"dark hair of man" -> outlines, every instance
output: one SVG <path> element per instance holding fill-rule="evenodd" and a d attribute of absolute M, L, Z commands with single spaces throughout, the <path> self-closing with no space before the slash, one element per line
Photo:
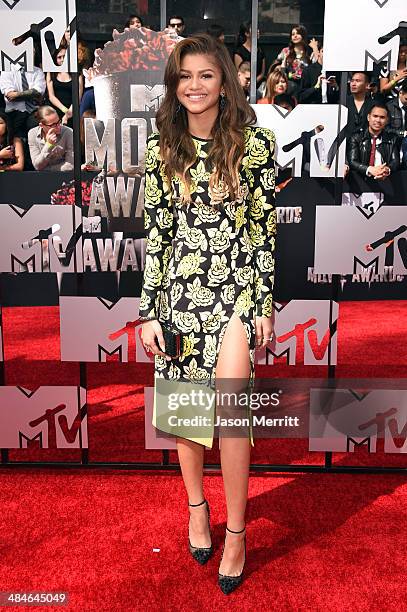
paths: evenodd
<path fill-rule="evenodd" d="M 364 75 L 367 83 L 370 83 L 371 81 L 371 75 L 369 72 L 363 71 L 355 71 L 351 73 L 351 77 L 352 79 L 355 74 L 360 74 Z"/>
<path fill-rule="evenodd" d="M 402 92 L 403 93 L 407 93 L 407 82 L 405 81 L 404 80 L 401 86 L 400 92 L 398 93 Z"/>
<path fill-rule="evenodd" d="M 375 102 L 371 107 L 368 114 L 371 114 L 375 108 L 379 108 L 385 110 L 388 117 L 389 114 L 389 111 L 387 107 L 384 103 L 380 102 Z"/>
<path fill-rule="evenodd" d="M 241 73 L 249 71 L 250 73 L 251 69 L 251 66 L 249 62 L 248 61 L 245 61 L 241 62 L 238 68 L 238 72 L 242 72 Z"/>
<path fill-rule="evenodd" d="M 207 30 L 207 34 L 215 38 L 219 38 L 225 31 L 223 27 L 217 24 L 212 24 L 208 26 Z"/>
<path fill-rule="evenodd" d="M 168 23 L 169 23 L 174 19 L 176 19 L 180 21 L 181 23 L 181 25 L 185 25 L 185 23 L 183 17 L 178 15 L 173 15 L 169 18 Z"/>
<path fill-rule="evenodd" d="M 293 108 L 295 107 L 297 103 L 296 98 L 286 93 L 284 93 L 278 95 L 274 97 L 274 105 L 281 105 L 285 104 L 288 105 Z"/>

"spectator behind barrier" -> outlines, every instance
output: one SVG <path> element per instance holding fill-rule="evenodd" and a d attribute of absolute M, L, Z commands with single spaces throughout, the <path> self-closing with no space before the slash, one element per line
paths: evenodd
<path fill-rule="evenodd" d="M 73 132 L 71 128 L 62 125 L 57 113 L 51 106 L 43 106 L 38 109 L 37 117 L 39 122 L 38 127 L 32 128 L 28 134 L 28 140 L 32 164 L 36 170 L 63 171 L 68 171 L 73 170 L 74 159 L 73 154 Z"/>
<path fill-rule="evenodd" d="M 70 73 L 66 72 L 57 72 L 55 73 L 47 73 L 46 79 L 48 95 L 48 100 L 57 112 L 62 121 L 62 125 L 68 125 L 72 128 L 72 78 Z M 59 67 L 63 64 L 66 53 L 66 48 L 59 48 L 56 53 L 54 60 Z M 83 93 L 83 75 L 79 74 L 79 99 L 81 100 Z"/>
<path fill-rule="evenodd" d="M 289 80 L 289 92 L 297 96 L 299 88 L 303 70 L 312 61 L 317 59 L 318 49 L 318 43 L 314 38 L 308 44 L 308 37 L 306 28 L 302 25 L 297 25 L 292 28 L 290 38 L 289 46 L 282 49 L 276 58 L 281 62 Z M 313 51 L 311 57 L 307 49 L 310 45 Z"/>
<path fill-rule="evenodd" d="M 300 103 L 316 104 L 327 103 L 338 103 L 339 99 L 339 86 L 337 80 L 338 76 L 333 73 L 327 73 L 322 70 L 323 60 L 323 46 L 321 45 L 317 53 L 317 61 L 304 68 L 300 84 L 298 97 Z"/>
<path fill-rule="evenodd" d="M 125 28 L 136 29 L 143 27 L 143 22 L 140 16 L 135 14 L 131 14 L 128 18 L 125 25 Z"/>
<path fill-rule="evenodd" d="M 270 72 L 267 78 L 266 87 L 266 95 L 257 102 L 260 104 L 273 104 L 275 96 L 286 93 L 288 89 L 288 79 L 283 69 L 278 67 L 274 71 Z"/>
<path fill-rule="evenodd" d="M 350 84 L 350 95 L 347 96 L 347 101 L 346 105 L 348 110 L 347 137 L 351 136 L 354 132 L 367 127 L 367 116 L 374 101 L 371 96 L 370 91 L 370 73 L 360 71 L 352 73 Z"/>
<path fill-rule="evenodd" d="M 174 15 L 169 19 L 168 24 L 168 28 L 172 29 L 179 36 L 185 36 L 185 22 L 182 16 L 176 15 Z"/>
<path fill-rule="evenodd" d="M 294 109 L 297 104 L 295 97 L 285 93 L 284 94 L 280 94 L 275 96 L 274 101 L 274 105 L 285 109 L 289 111 L 290 112 Z"/>
<path fill-rule="evenodd" d="M 24 168 L 24 153 L 22 141 L 18 137 L 14 137 L 13 134 L 11 122 L 9 116 L 4 112 L 0 111 L 0 171 L 22 171 Z"/>
<path fill-rule="evenodd" d="M 87 69 L 92 65 L 93 61 L 93 55 L 82 39 L 79 31 L 77 28 L 76 32 L 77 40 L 77 50 L 78 68 L 78 72 L 81 72 L 84 68 Z M 71 38 L 70 33 L 70 28 L 68 27 L 65 32 L 63 37 L 60 43 L 59 48 L 63 48 L 67 49 L 69 46 Z"/>
<path fill-rule="evenodd" d="M 398 132 L 401 137 L 405 136 L 407 131 L 407 79 L 402 85 L 399 92 L 398 97 L 393 99 L 386 104 L 389 111 L 389 127 Z"/>
<path fill-rule="evenodd" d="M 400 148 L 399 139 L 397 135 L 388 131 L 385 129 L 389 119 L 389 112 L 386 106 L 381 103 L 374 103 L 367 116 L 368 127 L 353 134 L 348 142 L 347 153 L 350 169 L 366 177 L 372 177 L 376 180 L 383 180 L 400 168 Z"/>
<path fill-rule="evenodd" d="M 239 82 L 242 87 L 247 99 L 249 99 L 250 93 L 251 72 L 251 68 L 250 63 L 245 61 L 241 63 L 238 69 L 238 78 Z"/>
<path fill-rule="evenodd" d="M 407 78 L 407 46 L 406 41 L 402 41 L 399 48 L 397 71 L 390 71 L 389 76 L 380 78 L 380 92 L 386 95 L 388 99 L 395 98 L 397 97 L 403 83 L 405 83 Z"/>
<path fill-rule="evenodd" d="M 45 77 L 43 71 L 35 66 L 33 71 L 26 71 L 22 68 L 19 70 L 2 72 L 0 76 L 0 89 L 5 98 L 6 104 L 5 110 L 9 117 L 14 134 L 19 137 L 26 138 L 28 130 L 37 125 L 36 114 L 46 88 Z"/>
<path fill-rule="evenodd" d="M 223 27 L 217 24 L 213 24 L 207 27 L 207 34 L 218 40 L 223 43 L 225 42 L 225 38 L 224 29 Z"/>
<path fill-rule="evenodd" d="M 251 25 L 248 21 L 241 24 L 239 32 L 236 39 L 236 45 L 233 54 L 234 63 L 237 70 L 243 61 L 251 63 Z M 265 76 L 266 66 L 266 62 L 264 52 L 258 44 L 257 49 L 257 73 L 256 80 L 258 85 L 262 82 Z M 259 30 L 257 35 L 259 38 Z"/>

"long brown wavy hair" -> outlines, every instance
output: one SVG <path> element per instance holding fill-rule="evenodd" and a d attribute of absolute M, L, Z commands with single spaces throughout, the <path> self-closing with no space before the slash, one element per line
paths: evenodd
<path fill-rule="evenodd" d="M 236 198 L 239 185 L 239 166 L 244 154 L 244 128 L 256 122 L 256 115 L 246 98 L 237 76 L 237 71 L 226 48 L 221 42 L 206 34 L 198 34 L 180 41 L 171 53 L 166 67 L 164 79 L 166 94 L 156 115 L 157 127 L 160 133 L 160 153 L 164 166 L 166 176 L 169 184 L 175 174 L 180 177 L 184 187 L 182 198 L 183 203 L 187 203 L 190 199 L 192 181 L 189 170 L 196 160 L 196 149 L 192 138 L 189 133 L 186 109 L 182 107 L 177 113 L 178 101 L 176 93 L 180 78 L 181 62 L 185 55 L 190 54 L 210 55 L 222 72 L 222 85 L 226 99 L 225 108 L 219 112 L 212 130 L 213 141 L 206 162 L 207 170 L 211 172 L 209 184 L 220 195 L 225 192 L 222 183 L 228 188 L 231 200 Z"/>

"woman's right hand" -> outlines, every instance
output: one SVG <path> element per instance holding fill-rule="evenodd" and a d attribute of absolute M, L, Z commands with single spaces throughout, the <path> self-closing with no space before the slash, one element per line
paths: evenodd
<path fill-rule="evenodd" d="M 14 157 L 14 148 L 11 146 L 7 146 L 0 150 L 0 159 L 10 159 Z"/>
<path fill-rule="evenodd" d="M 171 357 L 165 354 L 165 346 L 164 339 L 161 326 L 157 319 L 151 321 L 147 321 L 142 324 L 141 338 L 145 349 L 147 352 L 151 352 L 155 355 L 160 355 L 164 357 L 169 361 L 171 360 Z"/>
<path fill-rule="evenodd" d="M 397 72 L 393 80 L 398 81 L 403 79 L 407 77 L 407 68 Z"/>

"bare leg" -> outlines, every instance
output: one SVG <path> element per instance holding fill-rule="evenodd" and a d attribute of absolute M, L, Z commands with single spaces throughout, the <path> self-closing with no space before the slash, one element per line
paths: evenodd
<path fill-rule="evenodd" d="M 250 439 L 246 437 L 237 438 L 227 437 L 222 437 L 220 447 L 221 464 L 227 508 L 227 527 L 234 531 L 239 531 L 245 527 L 245 512 L 247 501 L 250 458 Z M 249 349 L 246 334 L 240 318 L 235 313 L 230 320 L 224 336 L 219 354 L 216 370 L 216 379 L 228 379 L 228 388 L 234 386 L 233 390 L 237 393 L 243 390 L 250 375 L 250 364 Z M 223 556 L 219 570 L 222 575 L 237 575 L 241 573 L 244 561 L 244 534 L 232 534 L 227 532 Z M 237 379 L 235 386 L 229 379 Z"/>
<path fill-rule="evenodd" d="M 188 497 L 188 502 L 192 504 L 198 504 L 204 499 L 203 486 L 203 470 L 204 446 L 195 442 L 181 438 L 177 438 L 176 443 L 181 470 Z M 196 547 L 208 547 L 212 544 L 209 531 L 206 504 L 196 507 L 189 507 L 190 514 L 189 529 L 189 537 L 192 545 Z"/>

